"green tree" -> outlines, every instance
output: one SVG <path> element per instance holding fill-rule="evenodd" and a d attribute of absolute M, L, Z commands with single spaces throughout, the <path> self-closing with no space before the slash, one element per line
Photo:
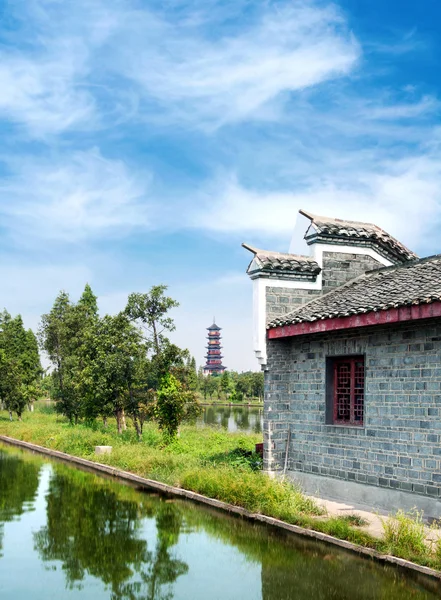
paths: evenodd
<path fill-rule="evenodd" d="M 85 398 L 86 408 L 85 412 L 87 417 L 92 419 L 99 415 L 106 416 L 112 414 L 116 417 L 118 434 L 122 432 L 124 411 L 127 407 L 129 413 L 133 418 L 135 426 L 139 436 L 141 434 L 137 411 L 138 402 L 135 393 L 142 385 L 145 372 L 145 346 L 142 340 L 140 332 L 130 322 L 125 313 L 120 313 L 114 316 L 107 315 L 96 321 L 95 326 L 88 330 L 87 339 L 83 356 L 84 366 L 80 374 L 80 389 Z"/>
<path fill-rule="evenodd" d="M 12 413 L 15 411 L 20 421 L 26 406 L 32 407 L 35 400 L 39 398 L 41 394 L 40 384 L 42 371 L 36 338 L 31 330 L 26 331 L 20 314 L 14 318 L 5 310 L 0 316 L 0 395 L 2 402 L 12 418 Z"/>
<path fill-rule="evenodd" d="M 154 413 L 160 429 L 162 430 L 167 441 L 172 441 L 176 436 L 182 421 L 191 416 L 197 403 L 193 391 L 185 390 L 181 382 L 171 374 L 167 374 L 163 378 L 157 393 L 157 398 Z"/>
<path fill-rule="evenodd" d="M 69 318 L 72 307 L 68 294 L 63 291 L 58 295 L 50 312 L 42 316 L 39 331 L 40 344 L 54 367 L 53 375 L 52 397 L 56 402 L 56 409 L 69 419 L 71 423 L 78 420 L 79 414 L 78 402 L 75 396 L 75 384 L 71 367 L 71 360 L 70 345 L 73 332 L 69 326 Z"/>
<path fill-rule="evenodd" d="M 51 390 L 53 399 L 57 402 L 57 410 L 66 416 L 73 423 L 77 423 L 79 418 L 85 414 L 83 370 L 86 366 L 86 354 L 85 345 L 90 336 L 90 331 L 94 330 L 98 317 L 98 310 L 96 297 L 87 283 L 78 304 L 72 304 L 66 292 L 60 292 L 50 312 L 42 316 L 39 332 L 40 344 L 45 351 L 54 367 Z"/>
<path fill-rule="evenodd" d="M 230 379 L 229 373 L 225 370 L 221 377 L 220 382 L 220 388 L 224 394 L 226 399 L 228 399 L 229 392 L 230 394 L 232 390 L 232 383 Z"/>
<path fill-rule="evenodd" d="M 134 321 L 148 333 L 148 340 L 152 347 L 155 354 L 159 356 L 164 338 L 164 332 L 171 332 L 175 330 L 175 326 L 172 318 L 167 313 L 173 308 L 179 306 L 179 303 L 170 297 L 164 295 L 168 287 L 164 285 L 152 286 L 150 293 L 133 293 L 129 295 L 127 305 L 125 311 L 130 320 Z"/>

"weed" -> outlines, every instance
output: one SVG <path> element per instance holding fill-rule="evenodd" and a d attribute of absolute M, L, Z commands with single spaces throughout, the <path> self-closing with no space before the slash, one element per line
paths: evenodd
<path fill-rule="evenodd" d="M 368 525 L 368 521 L 364 519 L 360 516 L 356 514 L 347 514 L 349 515 L 344 515 L 339 518 L 345 521 L 352 526 L 361 527 Z"/>
<path fill-rule="evenodd" d="M 422 513 L 415 509 L 408 513 L 400 510 L 394 515 L 390 516 L 386 521 L 382 519 L 382 523 L 384 531 L 384 541 L 387 552 L 406 559 L 412 559 L 416 556 L 428 556 L 428 549 L 425 543 L 425 529 L 422 517 Z"/>

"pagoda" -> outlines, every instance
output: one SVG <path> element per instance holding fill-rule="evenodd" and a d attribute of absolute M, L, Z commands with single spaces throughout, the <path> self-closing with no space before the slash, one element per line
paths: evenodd
<path fill-rule="evenodd" d="M 204 368 L 204 375 L 213 374 L 222 374 L 226 369 L 226 367 L 222 365 L 221 344 L 221 333 L 220 335 L 221 328 L 217 326 L 213 319 L 213 324 L 207 328 L 208 332 L 207 340 L 208 340 L 206 360 L 206 364 Z"/>

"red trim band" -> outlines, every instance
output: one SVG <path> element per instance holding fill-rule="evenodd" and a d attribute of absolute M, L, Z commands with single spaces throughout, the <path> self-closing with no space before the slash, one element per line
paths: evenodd
<path fill-rule="evenodd" d="M 441 301 L 436 301 L 428 304 L 415 305 L 370 312 L 362 314 L 342 317 L 330 318 L 309 322 L 297 323 L 289 325 L 275 327 L 268 330 L 268 338 L 272 339 L 317 333 L 355 328 L 396 323 L 401 322 L 413 321 L 437 317 L 441 317 Z"/>

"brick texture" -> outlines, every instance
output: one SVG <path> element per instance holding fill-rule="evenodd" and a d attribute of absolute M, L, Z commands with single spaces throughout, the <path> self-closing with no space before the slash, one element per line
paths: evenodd
<path fill-rule="evenodd" d="M 268 287 L 266 293 L 266 322 L 269 323 L 274 319 L 290 312 L 319 296 L 363 274 L 367 271 L 375 269 L 383 266 L 374 259 L 369 256 L 335 252 L 325 252 L 323 255 L 323 269 L 322 273 L 323 281 L 322 290 L 293 289 L 280 287 Z"/>
<path fill-rule="evenodd" d="M 323 252 L 323 293 L 326 293 L 371 270 L 377 269 L 384 266 L 373 258 L 365 255 L 344 253 Z"/>
<path fill-rule="evenodd" d="M 284 466 L 288 429 L 291 433 L 288 456 L 288 469 L 318 474 L 441 498 L 441 321 L 437 319 L 414 325 L 408 324 L 367 328 L 331 334 L 321 334 L 268 341 L 268 362 L 265 377 L 264 438 L 265 444 L 264 461 L 266 469 L 281 470 Z M 325 421 L 326 396 L 325 373 L 326 356 L 365 355 L 365 414 L 364 427 L 354 427 L 327 425 Z"/>

